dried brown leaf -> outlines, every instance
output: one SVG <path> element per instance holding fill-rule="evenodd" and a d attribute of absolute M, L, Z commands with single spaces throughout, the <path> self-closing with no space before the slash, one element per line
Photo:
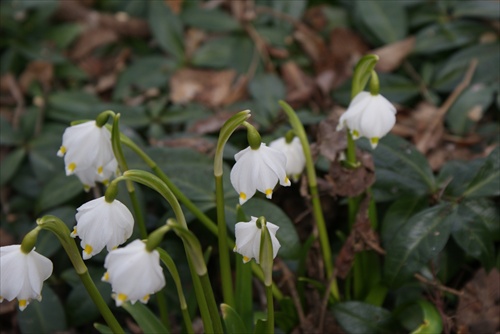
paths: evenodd
<path fill-rule="evenodd" d="M 182 6 L 183 0 L 165 0 L 166 5 L 169 7 L 170 7 L 171 11 L 176 14 L 179 14 L 182 8 Z"/>
<path fill-rule="evenodd" d="M 53 64 L 49 62 L 40 60 L 36 60 L 29 63 L 21 75 L 19 80 L 19 84 L 22 91 L 26 92 L 33 81 L 37 81 L 41 83 L 45 91 L 48 92 L 50 89 L 51 83 L 54 77 L 54 71 Z"/>
<path fill-rule="evenodd" d="M 324 120 L 319 123 L 317 138 L 317 145 L 319 149 L 319 153 L 325 157 L 329 160 L 333 162 L 338 158 L 339 153 L 344 151 L 347 147 L 347 139 L 345 131 L 337 131 L 336 128 L 338 124 L 338 118 L 335 116 L 340 112 L 333 112 L 328 118 Z"/>
<path fill-rule="evenodd" d="M 223 125 L 228 119 L 235 114 L 231 112 L 221 112 L 216 114 L 205 119 L 194 122 L 188 129 L 187 131 L 192 133 L 199 134 L 204 134 L 217 132 L 221 129 Z"/>
<path fill-rule="evenodd" d="M 195 150 L 201 153 L 205 154 L 209 153 L 213 151 L 215 147 L 215 143 L 210 141 L 205 138 L 197 137 L 185 137 L 183 138 L 169 139 L 158 141 L 152 141 L 151 144 L 152 146 L 167 147 L 173 147 L 190 148 Z"/>
<path fill-rule="evenodd" d="M 310 99 L 313 93 L 315 87 L 313 79 L 306 75 L 302 70 L 296 63 L 292 61 L 288 61 L 282 65 L 281 69 L 283 78 L 287 89 L 287 93 L 286 100 L 291 104 L 298 104 L 303 103 Z"/>
<path fill-rule="evenodd" d="M 118 34 L 114 31 L 110 29 L 104 28 L 91 28 L 86 31 L 80 36 L 76 42 L 74 47 L 70 51 L 69 55 L 71 59 L 78 60 L 83 58 L 91 53 L 95 48 L 115 42 L 118 40 Z"/>
<path fill-rule="evenodd" d="M 389 44 L 377 49 L 370 52 L 379 56 L 379 60 L 376 65 L 376 70 L 380 72 L 391 72 L 398 68 L 410 53 L 412 52 L 415 45 L 415 40 L 416 40 L 414 36 L 410 36 L 405 39 Z"/>
<path fill-rule="evenodd" d="M 343 167 L 341 161 L 337 160 L 333 161 L 330 166 L 329 174 L 325 176 L 326 180 L 330 182 L 332 186 L 330 193 L 333 196 L 339 196 L 354 197 L 360 195 L 366 191 L 375 181 L 374 165 L 372 157 L 370 153 L 357 150 L 356 155 L 357 159 L 360 163 L 359 168 L 351 169 Z"/>

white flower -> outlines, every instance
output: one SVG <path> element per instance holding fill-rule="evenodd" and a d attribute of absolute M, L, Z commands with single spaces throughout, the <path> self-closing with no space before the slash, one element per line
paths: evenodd
<path fill-rule="evenodd" d="M 233 186 L 239 195 L 239 203 L 243 204 L 255 194 L 256 190 L 266 194 L 266 198 L 271 198 L 273 190 L 278 181 L 282 186 L 289 186 L 290 182 L 286 174 L 285 168 L 286 164 L 286 158 L 284 154 L 278 150 L 268 147 L 262 142 L 258 149 L 253 149 L 249 147 L 239 152 L 235 156 L 236 162 L 231 171 L 230 178 Z"/>
<path fill-rule="evenodd" d="M 121 306 L 125 302 L 129 300 L 133 305 L 138 299 L 145 304 L 149 299 L 150 294 L 156 293 L 165 286 L 165 280 L 162 269 L 159 262 L 159 253 L 155 250 L 147 252 L 145 243 L 140 240 L 135 240 L 123 248 L 116 249 L 110 252 L 106 257 L 104 266 L 107 270 L 102 279 L 104 281 L 111 283 L 115 301 L 117 306 Z"/>
<path fill-rule="evenodd" d="M 106 201 L 104 196 L 88 202 L 84 204 L 77 209 L 76 218 L 77 224 L 71 234 L 72 237 L 80 236 L 81 242 L 81 246 L 83 249 L 83 259 L 88 259 L 97 254 L 106 246 L 108 251 L 110 251 L 126 241 L 131 235 L 133 231 L 134 219 L 127 207 L 118 200 L 114 200 L 110 203 Z"/>
<path fill-rule="evenodd" d="M 95 121 L 90 121 L 73 126 L 67 128 L 63 135 L 62 145 L 58 151 L 57 155 L 64 158 L 66 169 L 66 175 L 76 174 L 77 176 L 87 189 L 94 186 L 96 181 L 106 183 L 115 173 L 117 169 L 117 162 L 114 156 L 111 144 L 111 135 L 109 130 L 104 126 L 98 127 Z"/>
<path fill-rule="evenodd" d="M 294 137 L 291 142 L 288 143 L 284 137 L 275 140 L 270 143 L 269 147 L 277 149 L 283 152 L 287 158 L 286 163 L 285 169 L 288 176 L 292 177 L 295 182 L 298 181 L 300 175 L 305 167 L 306 161 L 301 142 L 298 137 Z"/>
<path fill-rule="evenodd" d="M 8 246 L 0 247 L 0 303 L 4 298 L 10 301 L 17 297 L 21 312 L 26 308 L 32 299 L 41 300 L 41 292 L 44 280 L 50 277 L 52 273 L 53 267 L 52 261 L 33 250 L 26 254 L 21 249 L 21 245 L 12 245 Z"/>
<path fill-rule="evenodd" d="M 252 216 L 250 222 L 238 222 L 235 226 L 235 244 L 234 251 L 237 252 L 243 256 L 243 261 L 247 264 L 253 257 L 259 264 L 261 235 L 261 230 L 257 224 L 257 218 Z M 275 235 L 280 226 L 267 222 L 266 225 L 270 233 L 273 251 L 273 259 L 275 258 L 281 245 Z"/>
<path fill-rule="evenodd" d="M 368 92 L 360 92 L 351 102 L 346 112 L 340 118 L 337 130 L 341 130 L 345 125 L 349 129 L 354 139 L 365 137 L 369 139 L 372 147 L 376 147 L 380 138 L 386 135 L 392 128 L 396 121 L 396 109 L 388 100 L 381 95 L 373 95 Z"/>

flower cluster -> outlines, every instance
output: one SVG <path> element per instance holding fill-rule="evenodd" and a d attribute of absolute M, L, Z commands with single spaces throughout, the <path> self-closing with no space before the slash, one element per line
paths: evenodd
<path fill-rule="evenodd" d="M 64 158 L 66 171 L 66 175 L 70 175 L 74 174 L 80 179 L 86 190 L 94 186 L 96 182 L 106 183 L 115 175 L 117 168 L 117 161 L 114 156 L 111 144 L 111 135 L 109 130 L 105 126 L 99 127 L 94 120 L 72 126 L 66 129 L 63 135 L 62 145 L 56 155 Z"/>
<path fill-rule="evenodd" d="M 41 301 L 41 291 L 43 286 L 43 282 L 51 276 L 53 268 L 53 264 L 49 259 L 33 250 L 28 253 L 23 252 L 20 245 L 12 245 L 8 246 L 0 247 L 0 303 L 5 299 L 9 301 L 17 298 L 20 310 L 23 311 L 28 305 L 33 298 Z"/>
<path fill-rule="evenodd" d="M 379 94 L 373 95 L 368 92 L 359 92 L 351 102 L 346 111 L 340 118 L 337 130 L 342 130 L 346 125 L 355 140 L 363 136 L 369 139 L 372 147 L 376 147 L 380 138 L 384 136 L 391 130 L 395 123 L 396 119 L 396 109 L 386 98 Z"/>

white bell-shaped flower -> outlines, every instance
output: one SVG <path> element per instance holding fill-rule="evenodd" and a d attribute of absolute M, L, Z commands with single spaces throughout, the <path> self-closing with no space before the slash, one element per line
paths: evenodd
<path fill-rule="evenodd" d="M 118 200 L 114 200 L 111 202 L 107 202 L 104 196 L 88 202 L 79 207 L 75 216 L 77 223 L 71 235 L 73 237 L 80 237 L 83 250 L 82 255 L 84 259 L 88 259 L 97 254 L 106 246 L 108 251 L 110 251 L 126 241 L 131 235 L 133 231 L 134 219 L 128 208 Z"/>
<path fill-rule="evenodd" d="M 241 205 L 253 196 L 257 190 L 265 194 L 267 198 L 271 198 L 275 186 L 278 182 L 284 186 L 290 186 L 290 181 L 287 176 L 285 168 L 286 164 L 286 157 L 281 151 L 268 147 L 263 142 L 258 149 L 253 149 L 249 147 L 239 152 L 235 156 L 236 162 L 231 171 L 230 178 L 232 184 L 239 195 L 239 201 Z"/>
<path fill-rule="evenodd" d="M 32 299 L 41 300 L 41 292 L 43 285 L 43 281 L 49 278 L 52 273 L 53 267 L 51 260 L 33 250 L 26 254 L 21 249 L 21 245 L 12 245 L 8 246 L 0 247 L 0 303 L 4 299 L 10 301 L 17 298 L 20 310 L 23 311 L 28 305 Z"/>
<path fill-rule="evenodd" d="M 138 300 L 146 304 L 150 295 L 155 293 L 162 289 L 165 285 L 165 280 L 162 269 L 159 262 L 159 253 L 155 250 L 148 252 L 146 248 L 146 244 L 140 240 L 135 240 L 125 247 L 116 249 L 110 252 L 106 257 L 104 266 L 107 270 L 102 279 L 112 285 L 113 296 L 117 306 L 121 306 L 124 302 L 129 301 L 133 304 Z"/>
<path fill-rule="evenodd" d="M 235 226 L 235 244 L 234 251 L 242 255 L 245 263 L 249 262 L 253 257 L 259 264 L 261 236 L 261 229 L 256 222 L 258 218 L 252 216 L 250 222 L 238 222 Z M 267 221 L 266 226 L 270 233 L 273 251 L 273 259 L 275 258 L 281 245 L 276 237 L 276 233 L 279 228 L 280 227 Z"/>
<path fill-rule="evenodd" d="M 287 142 L 286 138 L 282 137 L 275 140 L 270 143 L 269 147 L 277 149 L 285 154 L 286 158 L 286 165 L 285 169 L 288 176 L 292 178 L 295 182 L 299 180 L 300 175 L 305 167 L 306 161 L 301 142 L 298 137 L 294 137 L 291 142 Z"/>
<path fill-rule="evenodd" d="M 341 130 L 345 125 L 351 133 L 354 139 L 362 137 L 368 138 L 373 148 L 377 146 L 379 139 L 387 134 L 392 128 L 396 121 L 396 109 L 386 98 L 379 94 L 373 95 L 371 93 L 363 91 L 356 95 L 345 112 L 340 118 L 337 130 Z"/>
<path fill-rule="evenodd" d="M 57 155 L 64 158 L 66 171 L 66 175 L 76 174 L 86 189 L 95 186 L 95 182 L 101 182 L 105 183 L 115 174 L 118 165 L 113 152 L 111 144 L 111 133 L 105 126 L 99 127 L 94 120 L 69 127 L 64 131 L 62 143 Z"/>

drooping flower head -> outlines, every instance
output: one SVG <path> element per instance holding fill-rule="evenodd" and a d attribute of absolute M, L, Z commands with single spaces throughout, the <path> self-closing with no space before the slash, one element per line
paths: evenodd
<path fill-rule="evenodd" d="M 11 245 L 9 246 L 0 247 L 0 303 L 4 299 L 10 301 L 17 298 L 19 304 L 19 308 L 22 312 L 26 308 L 32 299 L 41 300 L 41 292 L 43 285 L 43 281 L 49 278 L 52 273 L 53 267 L 51 260 L 38 253 L 33 249 L 28 253 L 24 253 L 21 249 L 21 245 Z"/>
<path fill-rule="evenodd" d="M 90 121 L 69 127 L 64 131 L 62 145 L 56 155 L 64 158 L 66 171 L 66 175 L 76 174 L 86 189 L 95 186 L 95 182 L 107 183 L 117 170 L 117 162 L 113 153 L 111 142 L 111 136 L 110 132 L 105 126 L 99 127 L 95 121 Z"/>
<path fill-rule="evenodd" d="M 253 257 L 259 264 L 260 254 L 261 232 L 261 227 L 258 223 L 258 218 L 252 216 L 250 222 L 238 222 L 235 226 L 235 244 L 234 251 L 237 252 L 243 256 L 243 261 L 247 264 Z M 266 226 L 270 233 L 273 251 L 273 259 L 275 258 L 281 245 L 276 237 L 276 233 L 279 228 L 280 227 L 270 222 L 266 222 Z"/>
<path fill-rule="evenodd" d="M 257 190 L 265 194 L 267 198 L 271 198 L 274 188 L 278 182 L 284 186 L 290 186 L 291 183 L 286 174 L 285 168 L 286 164 L 286 157 L 281 151 L 267 146 L 262 142 L 259 148 L 255 149 L 248 147 L 235 155 L 236 162 L 231 171 L 230 178 L 232 184 L 239 195 L 239 201 L 241 205 L 253 196 Z"/>
<path fill-rule="evenodd" d="M 374 95 L 368 92 L 362 91 L 354 97 L 345 113 L 340 118 L 337 130 L 341 130 L 345 125 L 351 133 L 354 139 L 362 137 L 368 138 L 373 148 L 377 146 L 379 139 L 387 134 L 392 128 L 396 121 L 396 109 L 386 98 L 379 94 Z"/>
<path fill-rule="evenodd" d="M 84 259 L 88 259 L 97 254 L 106 246 L 108 251 L 110 251 L 126 241 L 131 235 L 133 231 L 134 220 L 132 214 L 124 204 L 117 200 L 112 200 L 109 203 L 104 196 L 88 202 L 84 204 L 77 209 L 76 218 L 77 224 L 71 234 L 72 237 L 80 237 L 83 250 L 82 255 Z"/>
<path fill-rule="evenodd" d="M 298 137 L 294 137 L 290 142 L 284 137 L 275 140 L 270 143 L 269 147 L 277 149 L 285 154 L 286 158 L 286 165 L 285 169 L 288 176 L 292 178 L 295 182 L 299 180 L 300 175 L 305 167 L 306 161 L 301 142 Z"/>
<path fill-rule="evenodd" d="M 140 240 L 135 240 L 125 247 L 116 249 L 110 252 L 106 257 L 104 266 L 107 270 L 102 279 L 112 285 L 113 296 L 117 306 L 121 306 L 124 302 L 129 301 L 133 304 L 138 300 L 146 304 L 150 295 L 155 293 L 162 289 L 165 285 L 165 280 L 162 269 L 159 262 L 159 255 L 158 251 L 154 250 L 150 252 L 146 250 L 146 244 Z"/>

